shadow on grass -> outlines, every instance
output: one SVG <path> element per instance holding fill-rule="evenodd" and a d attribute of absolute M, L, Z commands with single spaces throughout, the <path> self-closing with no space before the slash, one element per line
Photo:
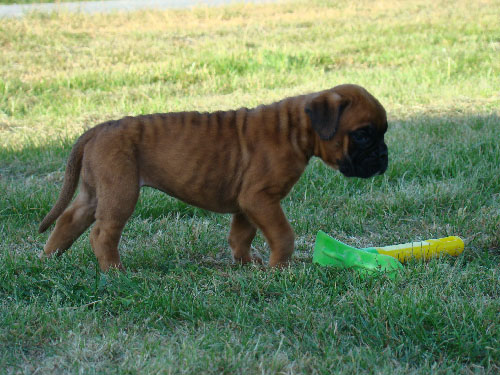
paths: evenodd
<path fill-rule="evenodd" d="M 227 228 L 219 228 L 215 215 L 205 220 L 199 217 L 210 214 L 149 189 L 145 190 L 120 246 L 128 273 L 100 275 L 85 233 L 75 244 L 69 254 L 42 264 L 35 256 L 47 234 L 35 236 L 35 225 L 53 204 L 60 189 L 65 163 L 72 141 L 65 141 L 16 151 L 0 150 L 0 198 L 1 273 L 0 296 L 5 300 L 0 329 L 0 341 L 14 356 L 40 348 L 41 343 L 70 341 L 83 323 L 111 338 L 117 320 L 126 329 L 137 330 L 141 340 L 152 331 L 169 338 L 175 326 L 188 326 L 187 335 L 198 336 L 196 328 L 200 323 L 214 326 L 214 343 L 222 342 L 220 322 L 234 322 L 250 336 L 259 329 L 259 339 L 275 340 L 277 332 L 298 346 L 290 351 L 311 353 L 331 342 L 345 354 L 356 348 L 368 346 L 378 355 L 394 347 L 390 356 L 409 366 L 442 361 L 444 352 L 448 361 L 461 365 L 473 362 L 486 366 L 498 362 L 498 338 L 494 327 L 498 314 L 498 257 L 483 250 L 498 245 L 499 194 L 500 124 L 498 116 L 423 117 L 394 121 L 387 137 L 392 162 L 386 174 L 370 180 L 346 179 L 315 161 L 283 204 L 299 238 L 310 230 L 332 228 L 354 240 L 380 233 L 390 239 L 456 230 L 469 237 L 468 243 L 482 251 L 481 256 L 434 260 L 429 263 L 409 263 L 397 281 L 382 279 L 362 280 L 351 270 L 333 270 L 299 262 L 288 270 L 263 272 L 231 266 L 227 257 L 218 257 L 221 250 L 228 251 L 225 239 Z M 257 347 L 258 342 L 245 344 L 244 351 Z M 189 219 L 175 221 L 176 213 Z M 306 331 L 303 341 L 296 339 Z M 272 347 L 281 345 L 279 337 Z M 322 351 L 315 355 L 322 361 Z"/>
<path fill-rule="evenodd" d="M 372 179 L 346 179 L 338 173 L 316 162 L 312 164 L 284 203 L 294 205 L 296 201 L 316 207 L 324 207 L 323 198 L 333 202 L 338 197 L 344 199 L 365 199 L 369 205 L 374 203 L 370 200 L 377 196 L 394 194 L 396 198 L 401 191 L 415 199 L 423 189 L 456 189 L 452 210 L 480 209 L 484 205 L 497 204 L 500 191 L 500 147 L 498 141 L 500 137 L 500 118 L 497 114 L 461 115 L 448 113 L 440 116 L 421 115 L 405 119 L 392 121 L 386 138 L 389 148 L 390 162 L 386 175 Z M 0 217 L 22 216 L 24 221 L 41 220 L 55 202 L 62 183 L 66 159 L 75 140 L 62 138 L 41 146 L 26 145 L 20 150 L 0 148 L 0 192 L 3 197 L 0 209 Z M 155 219 L 174 213 L 189 217 L 203 217 L 211 215 L 207 211 L 191 206 L 152 189 L 147 188 L 142 191 L 134 216 Z M 398 211 L 394 200 L 393 204 L 387 204 L 378 220 L 384 220 L 383 215 L 397 215 Z M 435 190 L 436 207 L 446 205 L 447 201 L 439 201 L 439 191 Z M 415 213 L 433 207 L 414 205 Z M 360 202 L 360 209 L 371 211 L 369 207 Z M 304 201 L 303 195 L 313 195 L 310 199 Z"/>

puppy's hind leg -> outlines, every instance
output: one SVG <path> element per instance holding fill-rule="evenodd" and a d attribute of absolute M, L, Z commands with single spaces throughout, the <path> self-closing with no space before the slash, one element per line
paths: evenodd
<path fill-rule="evenodd" d="M 73 243 L 95 220 L 96 202 L 96 198 L 91 188 L 82 182 L 79 193 L 72 204 L 65 210 L 57 220 L 55 227 L 44 247 L 44 251 L 40 253 L 40 258 L 47 256 L 51 256 L 55 253 L 59 256 L 66 251 Z"/>
<path fill-rule="evenodd" d="M 102 179 L 97 191 L 98 201 L 96 213 L 96 222 L 90 233 L 90 239 L 91 245 L 99 263 L 100 269 L 104 272 L 113 267 L 123 270 L 124 268 L 121 262 L 118 249 L 118 244 L 124 227 L 133 212 L 139 196 L 139 187 L 138 180 L 135 173 L 129 173 L 123 170 L 119 174 L 119 181 L 115 181 L 111 184 Z"/>

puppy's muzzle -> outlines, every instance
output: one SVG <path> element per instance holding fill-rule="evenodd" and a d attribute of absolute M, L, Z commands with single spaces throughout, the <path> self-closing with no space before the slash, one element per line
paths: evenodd
<path fill-rule="evenodd" d="M 382 174 L 387 170 L 388 162 L 388 148 L 384 142 L 381 142 L 369 149 L 361 152 L 357 152 L 351 157 L 347 156 L 339 161 L 339 170 L 347 177 L 353 177 L 368 178 L 373 176 Z"/>

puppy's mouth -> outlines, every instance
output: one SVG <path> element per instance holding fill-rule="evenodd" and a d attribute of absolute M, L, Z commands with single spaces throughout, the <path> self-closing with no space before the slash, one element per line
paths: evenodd
<path fill-rule="evenodd" d="M 347 155 L 338 161 L 339 170 L 344 176 L 349 177 L 369 178 L 374 176 L 383 174 L 387 170 L 388 162 L 388 153 L 386 143 L 382 143 L 374 149 L 369 150 L 365 152 L 358 152 L 351 156 Z"/>

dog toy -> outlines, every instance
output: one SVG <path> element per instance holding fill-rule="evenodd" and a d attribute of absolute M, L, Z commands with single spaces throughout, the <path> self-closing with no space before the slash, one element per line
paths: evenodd
<path fill-rule="evenodd" d="M 316 240 L 313 257 L 313 262 L 323 265 L 328 265 L 340 268 L 352 268 L 358 271 L 363 275 L 379 272 L 383 272 L 387 273 L 389 277 L 394 278 L 398 269 L 402 268 L 401 262 L 404 262 L 411 258 L 422 259 L 426 260 L 446 254 L 457 256 L 464 250 L 464 243 L 459 237 L 453 236 L 449 237 L 382 247 L 374 247 L 358 249 L 343 243 L 327 235 L 327 234 L 319 230 Z"/>
<path fill-rule="evenodd" d="M 419 242 L 414 242 L 396 245 L 381 247 L 364 248 L 363 251 L 391 256 L 404 263 L 411 258 L 427 260 L 435 257 L 439 257 L 445 254 L 457 256 L 463 252 L 464 248 L 464 243 L 462 239 L 456 236 L 447 237 L 438 239 L 431 239 Z"/>
<path fill-rule="evenodd" d="M 398 270 L 403 268 L 402 264 L 395 258 L 384 254 L 377 254 L 352 247 L 341 242 L 327 235 L 326 233 L 319 231 L 317 235 L 313 256 L 313 263 L 317 263 L 321 265 L 325 265 L 332 266 L 336 268 L 351 268 L 357 271 L 362 277 L 370 274 L 385 273 L 391 278 L 395 278 Z"/>

